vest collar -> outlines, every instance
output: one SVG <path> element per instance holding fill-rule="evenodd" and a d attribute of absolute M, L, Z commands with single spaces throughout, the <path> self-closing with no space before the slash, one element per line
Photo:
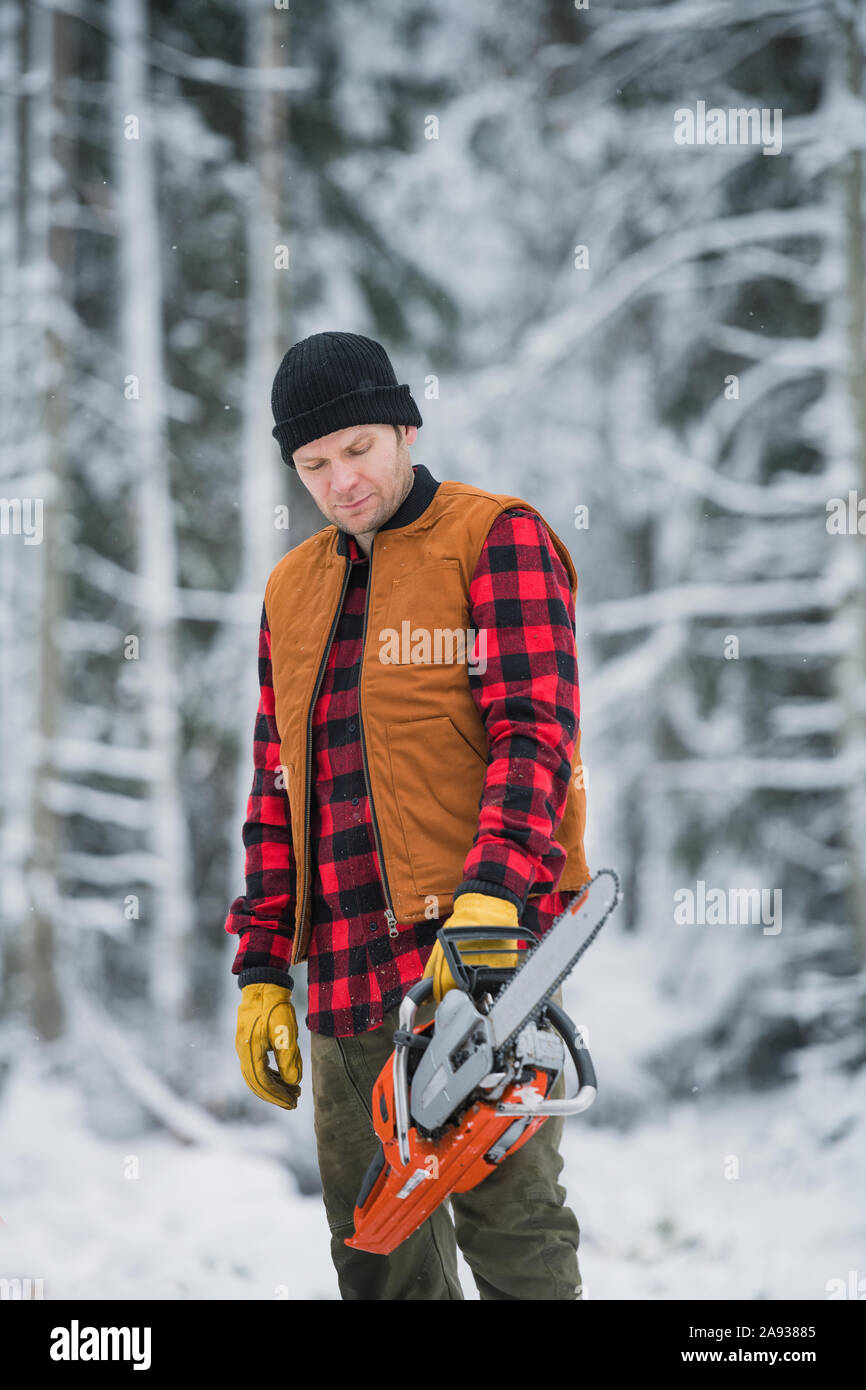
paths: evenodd
<path fill-rule="evenodd" d="M 414 478 L 413 485 L 407 496 L 392 516 L 378 530 L 391 530 L 406 526 L 417 520 L 428 508 L 440 484 L 440 480 L 436 479 L 423 464 L 413 465 Z M 349 556 L 353 559 L 366 557 L 352 537 L 352 547 L 349 546 L 349 534 L 344 531 L 338 531 L 337 553 L 344 557 Z"/>

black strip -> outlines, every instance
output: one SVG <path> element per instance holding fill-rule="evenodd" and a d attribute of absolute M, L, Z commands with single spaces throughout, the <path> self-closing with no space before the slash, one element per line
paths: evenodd
<path fill-rule="evenodd" d="M 454 910 L 458 910 L 456 900 L 463 893 L 476 893 L 499 898 L 514 904 L 518 910 L 518 915 L 522 914 L 526 907 L 526 899 L 519 897 L 509 889 L 502 885 L 474 879 L 464 879 L 455 889 L 453 894 L 454 904 Z"/>
<path fill-rule="evenodd" d="M 247 984 L 264 983 L 272 983 L 293 990 L 295 985 L 292 976 L 286 971 L 282 971 L 274 967 L 251 967 L 239 972 L 238 977 L 239 988 L 243 989 Z"/>
<path fill-rule="evenodd" d="M 363 1208 L 377 1180 L 385 1165 L 384 1150 L 380 1143 L 378 1151 L 371 1162 L 364 1176 L 356 1202 L 357 1208 Z"/>

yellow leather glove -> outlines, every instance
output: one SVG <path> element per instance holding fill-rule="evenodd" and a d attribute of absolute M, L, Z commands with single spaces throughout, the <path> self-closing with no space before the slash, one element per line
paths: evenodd
<path fill-rule="evenodd" d="M 271 983 L 252 983 L 242 988 L 235 1043 L 244 1080 L 251 1090 L 262 1099 L 288 1109 L 295 1109 L 298 1100 L 302 1075 L 302 1061 L 298 1046 L 298 1026 L 289 988 Z M 277 1062 L 278 1072 L 268 1065 L 268 1049 L 273 1051 Z"/>
<path fill-rule="evenodd" d="M 443 925 L 447 927 L 500 925 L 517 928 L 519 924 L 516 905 L 501 898 L 474 892 L 460 894 L 455 901 L 453 912 Z M 511 946 L 511 941 L 496 938 L 457 942 L 460 952 L 469 966 L 484 965 L 502 969 L 517 967 L 518 954 L 516 949 L 505 954 L 487 954 L 493 948 Z M 437 1005 L 447 991 L 457 986 L 449 968 L 440 943 L 437 938 L 422 978 L 434 978 L 434 1000 Z"/>

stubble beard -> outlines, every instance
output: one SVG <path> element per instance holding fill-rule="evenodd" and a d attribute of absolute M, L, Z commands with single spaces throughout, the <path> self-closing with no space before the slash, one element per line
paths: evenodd
<path fill-rule="evenodd" d="M 398 447 L 397 454 L 406 470 L 406 477 L 399 473 L 398 478 L 401 482 L 395 498 L 381 501 L 371 520 L 360 521 L 354 526 L 350 518 L 334 519 L 333 523 L 338 530 L 354 536 L 375 532 L 393 516 L 412 489 L 414 478 L 408 447 L 403 443 Z"/>

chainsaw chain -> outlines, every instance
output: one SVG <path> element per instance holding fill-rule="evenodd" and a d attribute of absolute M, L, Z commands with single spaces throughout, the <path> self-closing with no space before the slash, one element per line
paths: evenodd
<path fill-rule="evenodd" d="M 608 875 L 614 880 L 615 893 L 611 903 L 566 965 L 534 1006 L 499 1046 L 496 1054 L 499 1059 L 515 1040 L 521 1031 L 531 1022 L 541 1023 L 546 1004 L 592 942 L 622 898 L 620 878 L 614 869 L 599 869 L 579 891 L 533 948 L 526 953 L 522 962 L 508 981 L 500 987 L 493 1001 L 492 1008 L 502 993 L 511 987 L 532 956 L 541 948 L 545 939 L 571 911 L 575 901 L 583 897 L 587 889 L 602 875 Z"/>

